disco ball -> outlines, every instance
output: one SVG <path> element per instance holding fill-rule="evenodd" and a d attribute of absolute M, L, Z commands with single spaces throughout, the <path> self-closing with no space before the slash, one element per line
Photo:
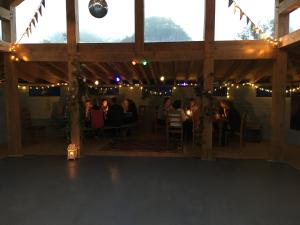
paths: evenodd
<path fill-rule="evenodd" d="M 89 10 L 92 16 L 96 17 L 97 18 L 102 18 L 107 14 L 108 10 L 108 6 L 105 0 L 90 0 L 89 5 Z"/>

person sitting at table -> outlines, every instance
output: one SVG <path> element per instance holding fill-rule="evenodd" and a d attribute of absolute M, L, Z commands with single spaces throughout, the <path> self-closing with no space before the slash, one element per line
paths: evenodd
<path fill-rule="evenodd" d="M 136 106 L 133 100 L 129 99 L 125 99 L 122 104 L 124 112 L 124 122 L 127 123 L 133 123 L 137 121 L 138 119 L 138 115 Z"/>
<path fill-rule="evenodd" d="M 239 132 L 240 128 L 241 121 L 241 117 L 239 113 L 234 106 L 233 102 L 228 100 L 221 100 L 220 103 L 220 108 L 221 106 L 220 113 L 221 117 L 225 119 L 227 122 L 225 128 L 232 134 L 236 132 Z"/>
<path fill-rule="evenodd" d="M 114 96 L 111 100 L 112 105 L 109 108 L 107 114 L 107 118 L 105 122 L 105 125 L 112 126 L 120 126 L 123 124 L 124 118 L 124 113 L 123 109 L 121 105 L 117 103 L 117 98 L 115 97 Z"/>
<path fill-rule="evenodd" d="M 175 100 L 173 103 L 173 110 L 170 111 L 170 113 L 176 113 L 176 112 L 180 114 L 181 115 L 181 119 L 183 128 L 183 137 L 184 141 L 187 141 L 189 136 L 190 137 L 191 137 L 192 129 L 192 122 L 186 114 L 182 108 L 182 104 L 181 100 Z"/>
<path fill-rule="evenodd" d="M 200 106 L 196 99 L 195 98 L 191 98 L 190 101 L 190 106 L 191 116 L 193 121 L 193 125 L 195 129 L 198 128 L 199 128 L 200 124 Z"/>
<path fill-rule="evenodd" d="M 182 104 L 181 100 L 175 100 L 173 103 L 173 111 L 176 111 L 180 112 L 182 121 L 186 121 L 188 118 L 188 116 L 187 116 L 182 108 Z M 170 110 L 171 111 L 172 113 L 172 110 Z"/>
<path fill-rule="evenodd" d="M 158 124 L 163 125 L 165 125 L 167 116 L 169 112 L 173 109 L 172 105 L 171 100 L 169 97 L 165 97 L 167 98 L 164 98 L 163 104 L 158 108 L 157 116 L 157 120 Z"/>

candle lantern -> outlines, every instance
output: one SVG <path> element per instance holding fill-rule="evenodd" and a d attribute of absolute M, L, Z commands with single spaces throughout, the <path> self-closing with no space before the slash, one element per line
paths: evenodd
<path fill-rule="evenodd" d="M 77 148 L 75 144 L 69 144 L 67 150 L 67 159 L 70 160 L 70 159 L 75 160 L 77 156 Z"/>

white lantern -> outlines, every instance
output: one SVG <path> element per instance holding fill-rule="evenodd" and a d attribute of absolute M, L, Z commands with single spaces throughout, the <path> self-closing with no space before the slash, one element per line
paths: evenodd
<path fill-rule="evenodd" d="M 67 159 L 70 160 L 70 159 L 75 160 L 77 156 L 77 148 L 75 144 L 69 144 L 67 150 Z"/>

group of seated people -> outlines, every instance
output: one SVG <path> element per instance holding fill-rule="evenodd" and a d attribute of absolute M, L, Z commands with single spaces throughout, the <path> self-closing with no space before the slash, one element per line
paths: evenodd
<path fill-rule="evenodd" d="M 101 128 L 105 126 L 118 127 L 127 124 L 136 122 L 138 119 L 138 115 L 136 105 L 131 99 L 125 99 L 120 105 L 117 98 L 113 97 L 110 100 L 105 98 L 100 101 L 95 99 L 92 103 L 92 100 L 87 100 L 84 105 L 85 117 L 84 122 L 85 120 L 85 127 L 96 129 Z"/>
<path fill-rule="evenodd" d="M 190 137 L 192 132 L 192 128 L 199 128 L 200 124 L 201 105 L 196 99 L 192 98 L 189 100 L 189 104 L 185 107 L 182 107 L 182 103 L 180 100 L 176 100 L 172 103 L 170 98 L 166 97 L 164 100 L 162 106 L 158 110 L 158 123 L 161 125 L 165 125 L 169 113 L 177 112 L 181 114 L 181 120 L 183 124 L 183 131 L 185 137 Z M 224 139 L 226 134 L 232 134 L 239 131 L 241 122 L 241 117 L 238 111 L 236 110 L 232 101 L 223 99 L 219 101 L 217 109 L 214 109 L 212 117 L 213 127 L 215 131 L 222 129 L 221 132 L 215 132 L 223 134 L 221 138 Z M 219 125 L 221 121 L 222 126 Z"/>

